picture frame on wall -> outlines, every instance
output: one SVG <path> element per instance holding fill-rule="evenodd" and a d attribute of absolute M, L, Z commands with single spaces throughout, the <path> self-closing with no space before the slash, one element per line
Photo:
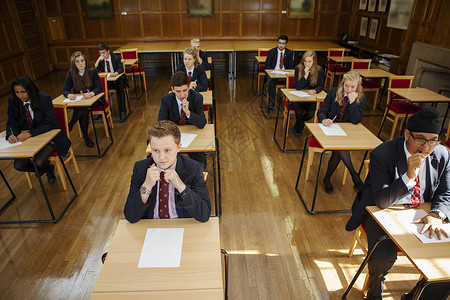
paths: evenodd
<path fill-rule="evenodd" d="M 287 18 L 314 18 L 314 12 L 315 0 L 287 0 Z"/>
<path fill-rule="evenodd" d="M 369 33 L 369 38 L 375 40 L 377 35 L 377 31 L 379 22 L 379 19 L 372 19 L 371 22 Z"/>
<path fill-rule="evenodd" d="M 87 19 L 103 19 L 114 18 L 113 0 L 105 0 L 101 1 L 95 0 L 85 0 L 86 8 L 86 15 Z"/>
<path fill-rule="evenodd" d="M 385 12 L 386 10 L 387 4 L 387 0 L 381 0 L 379 1 L 378 10 L 380 12 Z"/>
<path fill-rule="evenodd" d="M 389 13 L 388 18 L 387 27 L 395 28 L 405 30 L 408 28 L 409 21 L 414 1 L 415 0 L 391 0 L 390 3 Z"/>
<path fill-rule="evenodd" d="M 360 32 L 360 36 L 366 36 L 368 24 L 368 17 L 362 17 L 361 20 Z"/>
<path fill-rule="evenodd" d="M 374 12 L 376 7 L 376 2 L 378 1 L 374 0 L 369 0 L 368 5 L 368 11 L 373 12 Z"/>
<path fill-rule="evenodd" d="M 367 0 L 360 0 L 359 7 L 360 10 L 365 10 L 367 5 Z"/>
<path fill-rule="evenodd" d="M 190 17 L 213 17 L 214 15 L 214 0 L 187 0 L 187 15 Z"/>

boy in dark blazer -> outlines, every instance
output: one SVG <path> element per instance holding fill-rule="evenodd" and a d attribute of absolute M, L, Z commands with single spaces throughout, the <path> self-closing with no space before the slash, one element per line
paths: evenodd
<path fill-rule="evenodd" d="M 206 52 L 202 50 L 201 49 L 201 43 L 199 39 L 197 38 L 193 38 L 190 43 L 190 47 L 196 49 L 199 55 L 198 60 L 201 66 L 202 65 L 206 71 L 211 69 L 211 66 L 208 61 L 208 56 Z"/>
<path fill-rule="evenodd" d="M 109 46 L 105 43 L 100 43 L 97 48 L 99 53 L 99 57 L 95 63 L 95 67 L 98 72 L 105 72 L 112 73 L 112 76 L 116 76 L 119 74 L 124 72 L 124 68 L 120 58 L 115 55 L 110 55 Z M 127 111 L 126 107 L 125 90 L 125 86 L 127 83 L 127 78 L 125 73 L 114 82 L 108 82 L 108 85 L 112 85 L 116 89 L 119 102 L 120 120 L 123 121 L 126 119 L 126 115 Z"/>
<path fill-rule="evenodd" d="M 435 108 L 427 107 L 409 118 L 405 131 L 404 136 L 385 142 L 372 151 L 370 157 L 370 171 L 366 181 L 357 194 L 352 209 L 352 215 L 346 226 L 346 230 L 351 231 L 363 224 L 367 233 L 369 252 L 373 248 L 377 239 L 387 234 L 368 213 L 365 208 L 366 206 L 375 205 L 382 209 L 398 204 L 415 207 L 424 202 L 432 202 L 428 215 L 415 222 L 424 224 L 421 233 L 431 236 L 435 234 L 440 238 L 442 234 L 448 237 L 449 233 L 443 230 L 443 222 L 449 220 L 450 212 L 450 155 L 448 149 L 444 146 L 439 144 L 439 134 L 441 126 L 439 119 L 439 113 Z M 385 240 L 378 245 L 368 262 L 369 272 L 369 287 L 367 299 L 381 299 L 385 277 L 393 265 L 397 257 L 397 246 L 390 240 Z M 450 291 L 450 284 L 445 283 L 431 285 L 424 290 L 420 299 L 445 299 Z M 402 299 L 411 299 L 422 280 L 420 281 L 413 290 L 403 296 Z"/>
<path fill-rule="evenodd" d="M 265 69 L 273 69 L 277 70 L 292 69 L 294 68 L 293 52 L 285 47 L 287 46 L 288 38 L 286 35 L 280 35 L 278 38 L 278 43 L 277 47 L 271 49 L 268 53 L 265 64 Z M 271 79 L 266 73 L 266 77 L 268 81 L 268 95 L 269 97 L 267 111 L 269 112 L 274 109 L 275 100 L 274 99 L 276 90 L 276 86 L 278 82 L 278 79 Z"/>
<path fill-rule="evenodd" d="M 141 219 L 164 218 L 193 218 L 204 223 L 210 218 L 211 206 L 208 191 L 204 178 L 202 165 L 197 162 L 179 154 L 181 134 L 176 124 L 171 121 L 163 120 L 154 124 L 147 129 L 148 136 L 152 151 L 152 157 L 135 163 L 130 188 L 124 210 L 125 218 L 133 224 Z"/>

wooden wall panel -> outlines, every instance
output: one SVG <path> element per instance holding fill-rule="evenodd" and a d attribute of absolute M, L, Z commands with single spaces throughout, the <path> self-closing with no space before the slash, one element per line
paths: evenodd
<path fill-rule="evenodd" d="M 122 11 L 139 11 L 139 0 L 122 0 L 121 3 L 122 7 Z"/>
<path fill-rule="evenodd" d="M 333 17 L 333 14 L 329 13 L 322 13 L 321 15 L 320 13 L 319 32 L 318 36 L 325 36 L 323 37 L 337 35 L 337 25 L 338 27 L 337 19 Z"/>
<path fill-rule="evenodd" d="M 321 11 L 336 11 L 338 10 L 339 2 L 338 0 L 334 1 L 323 1 L 322 4 Z M 346 2 L 345 0 L 341 0 L 341 1 Z M 348 2 L 350 2 L 349 0 Z"/>
<path fill-rule="evenodd" d="M 200 22 L 201 18 L 197 17 L 188 17 L 187 14 L 182 14 L 182 24 L 183 36 L 201 36 L 200 32 L 201 26 Z"/>
<path fill-rule="evenodd" d="M 103 40 L 116 38 L 123 35 L 122 30 L 121 24 L 121 19 L 119 18 L 115 18 L 113 19 L 104 19 L 101 21 L 103 29 L 102 32 L 103 32 L 103 36 L 102 38 Z"/>
<path fill-rule="evenodd" d="M 79 1 L 59 1 L 62 13 L 71 14 L 79 12 L 79 5 L 78 7 Z"/>
<path fill-rule="evenodd" d="M 124 37 L 127 38 L 137 38 L 141 37 L 140 16 L 138 15 L 133 14 L 129 14 L 127 15 L 122 18 L 124 26 L 123 25 L 124 33 Z"/>
<path fill-rule="evenodd" d="M 222 0 L 221 3 L 222 3 L 221 8 L 222 11 L 233 11 L 240 10 L 241 8 L 241 0 L 226 0 L 228 1 Z M 247 1 L 250 2 L 258 2 L 259 4 L 259 1 Z"/>
<path fill-rule="evenodd" d="M 315 32 L 316 24 L 317 23 L 315 19 L 302 19 L 300 22 L 300 27 L 299 36 L 304 38 L 307 37 L 313 37 L 315 36 Z"/>
<path fill-rule="evenodd" d="M 261 9 L 260 2 L 258 1 L 243 1 L 242 4 L 242 10 L 244 11 L 248 11 L 250 10 L 255 11 L 259 11 Z M 236 7 L 235 8 L 236 10 Z"/>
<path fill-rule="evenodd" d="M 146 14 L 142 16 L 143 21 L 144 37 L 158 37 L 162 35 L 161 20 L 161 15 L 159 14 Z"/>
<path fill-rule="evenodd" d="M 202 32 L 204 37 L 215 37 L 220 36 L 221 28 L 221 15 L 219 15 L 213 18 L 203 18 L 202 21 Z M 218 34 L 219 31 L 219 36 Z"/>
<path fill-rule="evenodd" d="M 238 36 L 240 35 L 239 31 L 240 27 L 240 14 L 238 13 L 223 13 L 222 16 L 222 23 L 223 25 L 222 30 L 223 36 Z"/>
<path fill-rule="evenodd" d="M 262 10 L 279 10 L 280 5 L 280 1 L 278 0 L 262 0 Z"/>
<path fill-rule="evenodd" d="M 160 11 L 160 1 L 158 0 L 142 0 L 140 1 L 141 5 L 141 10 L 144 11 L 154 11 L 152 12 Z"/>
<path fill-rule="evenodd" d="M 266 13 L 262 15 L 262 26 L 265 30 L 260 34 L 263 36 L 267 36 L 271 37 L 278 36 L 279 30 L 279 24 L 280 16 L 281 15 L 277 14 Z"/>
<path fill-rule="evenodd" d="M 179 37 L 180 35 L 180 29 L 181 27 L 180 18 L 179 14 L 164 14 L 166 15 L 162 15 L 163 19 L 163 36 L 166 37 Z"/>
<path fill-rule="evenodd" d="M 44 2 L 45 8 L 46 6 L 46 11 L 48 15 L 57 15 L 59 12 L 60 5 L 58 0 L 43 0 Z"/>
<path fill-rule="evenodd" d="M 64 16 L 64 29 L 66 34 L 66 38 L 70 40 L 71 39 L 82 39 L 84 38 L 83 33 L 84 26 L 82 24 L 82 19 L 78 16 Z"/>
<path fill-rule="evenodd" d="M 288 19 L 285 14 L 281 18 L 281 20 L 280 33 L 288 35 L 288 37 L 293 37 L 298 35 L 298 20 L 296 19 Z"/>
<path fill-rule="evenodd" d="M 102 33 L 102 24 L 101 19 L 85 19 L 84 21 L 86 25 L 86 37 L 89 39 L 102 39 L 103 34 Z"/>
<path fill-rule="evenodd" d="M 260 15 L 256 13 L 248 13 L 244 14 L 243 12 L 242 17 L 242 25 L 243 23 L 242 30 L 242 35 L 245 36 L 258 36 L 259 30 L 259 23 Z"/>
<path fill-rule="evenodd" d="M 162 11 L 179 11 L 181 8 L 181 1 L 179 0 L 161 0 Z"/>

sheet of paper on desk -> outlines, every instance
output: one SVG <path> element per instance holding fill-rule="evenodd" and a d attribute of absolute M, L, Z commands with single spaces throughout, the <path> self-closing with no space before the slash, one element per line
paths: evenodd
<path fill-rule="evenodd" d="M 283 74 L 287 74 L 291 73 L 289 71 L 275 70 L 270 72 L 270 73 L 276 74 L 280 74 L 285 75 Z"/>
<path fill-rule="evenodd" d="M 23 142 L 10 143 L 3 137 L 1 137 L 0 140 L 0 150 L 15 146 L 23 144 L 21 143 Z"/>
<path fill-rule="evenodd" d="M 195 134 L 181 133 L 181 147 L 183 148 L 187 148 L 197 136 L 197 134 Z"/>
<path fill-rule="evenodd" d="M 148 228 L 138 264 L 138 268 L 167 268 L 180 267 L 181 253 L 183 240 L 184 228 Z"/>
<path fill-rule="evenodd" d="M 333 123 L 332 125 L 326 126 L 322 124 L 319 124 L 319 126 L 322 130 L 325 135 L 328 136 L 347 136 L 347 135 L 341 127 L 337 124 Z"/>
<path fill-rule="evenodd" d="M 63 102 L 67 103 L 68 102 L 75 102 L 79 101 L 84 97 L 81 95 L 77 95 L 79 96 L 75 96 L 77 97 L 73 100 L 66 98 Z"/>
<path fill-rule="evenodd" d="M 434 233 L 432 239 L 429 238 L 429 231 L 427 231 L 423 234 L 420 234 L 421 228 L 422 230 L 424 224 L 422 223 L 415 224 L 413 221 L 418 220 L 427 215 L 427 212 L 421 209 L 407 209 L 403 210 L 395 211 L 394 214 L 401 223 L 412 232 L 415 234 L 418 239 L 424 243 L 437 243 L 450 242 L 450 238 L 446 238 L 443 234 L 440 241 L 437 237 Z M 450 234 L 450 224 L 445 224 L 446 231 Z"/>
<path fill-rule="evenodd" d="M 311 97 L 311 95 L 305 92 L 298 90 L 300 91 L 292 91 L 288 92 L 296 96 L 301 97 Z"/>

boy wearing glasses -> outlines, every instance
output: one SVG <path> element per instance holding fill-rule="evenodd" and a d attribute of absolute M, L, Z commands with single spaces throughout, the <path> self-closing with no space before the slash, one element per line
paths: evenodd
<path fill-rule="evenodd" d="M 352 215 L 346 226 L 347 231 L 351 231 L 363 224 L 367 234 L 369 252 L 373 248 L 377 239 L 387 234 L 368 213 L 364 207 L 371 205 L 376 205 L 382 209 L 395 205 L 403 204 L 407 207 L 416 207 L 425 202 L 432 202 L 428 215 L 416 221 L 416 223 L 424 223 L 421 233 L 427 235 L 431 238 L 435 233 L 440 240 L 442 235 L 448 237 L 449 233 L 443 229 L 444 220 L 448 222 L 450 214 L 450 174 L 449 151 L 445 146 L 440 145 L 439 134 L 441 127 L 439 119 L 439 113 L 435 108 L 427 107 L 409 118 L 404 134 L 405 135 L 383 143 L 370 153 L 370 171 L 366 181 L 357 194 L 352 209 Z M 369 274 L 369 287 L 367 299 L 382 299 L 384 280 L 397 258 L 397 246 L 390 240 L 385 240 L 378 245 L 368 262 Z M 424 290 L 420 299 L 445 299 L 450 290 L 450 284 L 443 283 L 441 284 L 432 284 Z M 420 281 L 413 290 L 403 296 L 402 299 L 411 299 L 419 285 Z"/>

